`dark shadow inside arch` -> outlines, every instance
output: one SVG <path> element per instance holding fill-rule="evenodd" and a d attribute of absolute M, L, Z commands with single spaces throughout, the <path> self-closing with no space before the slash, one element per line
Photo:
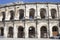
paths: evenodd
<path fill-rule="evenodd" d="M 47 28 L 44 26 L 42 26 L 40 32 L 41 30 L 41 38 L 47 38 Z"/>
<path fill-rule="evenodd" d="M 8 38 L 13 38 L 13 27 L 9 27 L 8 36 Z"/>
<path fill-rule="evenodd" d="M 40 11 L 40 15 L 42 19 L 46 19 L 45 18 L 46 11 L 43 7 Z"/>
<path fill-rule="evenodd" d="M 51 15 L 53 19 L 57 17 L 56 10 L 55 9 L 51 9 Z"/>
<path fill-rule="evenodd" d="M 35 38 L 35 29 L 32 25 L 30 28 L 29 26 L 29 38 Z"/>
<path fill-rule="evenodd" d="M 19 26 L 18 29 L 18 38 L 24 38 L 24 28 L 21 26 Z"/>
<path fill-rule="evenodd" d="M 2 12 L 3 17 L 2 20 L 3 22 L 5 19 L 5 12 Z"/>
<path fill-rule="evenodd" d="M 29 14 L 29 18 L 32 19 L 34 18 L 35 13 L 35 9 L 31 8 Z"/>
<path fill-rule="evenodd" d="M 57 36 L 59 34 L 58 31 L 58 27 L 56 26 L 55 25 L 52 29 L 53 36 Z"/>
<path fill-rule="evenodd" d="M 4 28 L 2 27 L 0 27 L 0 37 L 3 37 L 4 35 Z"/>
<path fill-rule="evenodd" d="M 10 12 L 10 20 L 13 20 L 14 18 L 14 11 L 12 9 Z"/>
<path fill-rule="evenodd" d="M 24 11 L 25 10 L 21 9 L 19 11 L 19 19 L 23 19 L 24 17 Z"/>

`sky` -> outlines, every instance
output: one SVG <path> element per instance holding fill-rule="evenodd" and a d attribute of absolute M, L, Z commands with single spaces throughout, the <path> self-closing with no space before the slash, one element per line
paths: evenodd
<path fill-rule="evenodd" d="M 0 4 L 5 4 L 15 2 L 23 1 L 24 2 L 60 2 L 60 0 L 0 0 Z"/>

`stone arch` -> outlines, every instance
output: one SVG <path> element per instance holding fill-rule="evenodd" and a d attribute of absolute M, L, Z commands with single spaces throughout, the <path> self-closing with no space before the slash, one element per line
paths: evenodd
<path fill-rule="evenodd" d="M 47 28 L 44 26 L 43 25 L 40 29 L 41 33 L 41 38 L 47 38 Z"/>
<path fill-rule="evenodd" d="M 4 36 L 4 28 L 2 27 L 0 27 L 0 36 Z"/>
<path fill-rule="evenodd" d="M 52 32 L 53 36 L 57 36 L 59 34 L 58 31 L 58 27 L 57 26 L 53 26 L 52 28 Z"/>
<path fill-rule="evenodd" d="M 24 9 L 20 9 L 19 12 L 19 19 L 23 19 L 24 17 Z"/>
<path fill-rule="evenodd" d="M 13 20 L 14 18 L 14 13 L 15 13 L 12 9 L 10 12 L 10 20 Z"/>
<path fill-rule="evenodd" d="M 18 38 L 24 38 L 24 28 L 21 26 L 19 26 L 18 29 Z"/>
<path fill-rule="evenodd" d="M 10 26 L 8 32 L 8 36 L 9 38 L 13 38 L 13 27 Z"/>
<path fill-rule="evenodd" d="M 29 18 L 32 18 L 33 20 L 35 13 L 35 9 L 33 8 L 31 8 L 29 12 Z"/>
<path fill-rule="evenodd" d="M 38 38 L 41 38 L 41 27 L 44 26 L 45 26 L 47 29 L 48 25 L 47 23 L 38 23 L 37 26 L 37 30 Z M 48 36 L 48 35 L 47 34 L 47 36 Z"/>
<path fill-rule="evenodd" d="M 46 9 L 42 8 L 40 10 L 40 15 L 42 19 L 46 17 Z"/>
<path fill-rule="evenodd" d="M 35 28 L 32 26 L 30 26 L 28 30 L 29 32 L 28 31 L 29 35 L 29 38 L 35 38 Z"/>
<path fill-rule="evenodd" d="M 57 17 L 57 13 L 56 9 L 51 9 L 51 16 L 53 19 Z"/>

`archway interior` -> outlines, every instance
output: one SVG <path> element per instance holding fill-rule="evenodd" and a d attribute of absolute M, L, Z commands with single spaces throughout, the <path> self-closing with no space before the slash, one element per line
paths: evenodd
<path fill-rule="evenodd" d="M 47 38 L 47 28 L 44 26 L 42 26 L 41 29 L 41 38 Z"/>
<path fill-rule="evenodd" d="M 31 8 L 29 14 L 29 18 L 32 18 L 33 20 L 35 13 L 35 9 Z"/>
<path fill-rule="evenodd" d="M 24 38 L 24 28 L 21 26 L 19 26 L 18 29 L 18 38 Z"/>
<path fill-rule="evenodd" d="M 9 27 L 8 37 L 11 38 L 13 38 L 13 27 Z"/>
<path fill-rule="evenodd" d="M 24 11 L 25 10 L 21 9 L 19 11 L 19 19 L 23 19 L 24 17 Z"/>
<path fill-rule="evenodd" d="M 35 38 L 35 29 L 32 25 L 29 29 L 29 38 Z"/>
<path fill-rule="evenodd" d="M 2 27 L 0 27 L 0 36 L 4 36 L 4 28 Z"/>
<path fill-rule="evenodd" d="M 53 36 L 57 36 L 58 34 L 58 27 L 56 26 L 55 25 L 52 29 L 53 33 Z"/>
<path fill-rule="evenodd" d="M 51 9 L 51 15 L 53 19 L 56 18 L 56 14 L 57 16 L 56 11 L 55 9 Z"/>
<path fill-rule="evenodd" d="M 5 19 L 5 12 L 2 12 L 3 17 L 2 20 L 3 22 Z"/>
<path fill-rule="evenodd" d="M 14 18 L 14 11 L 12 9 L 10 12 L 10 20 L 13 20 Z"/>
<path fill-rule="evenodd" d="M 46 10 L 42 8 L 40 11 L 40 15 L 43 20 L 45 18 Z"/>

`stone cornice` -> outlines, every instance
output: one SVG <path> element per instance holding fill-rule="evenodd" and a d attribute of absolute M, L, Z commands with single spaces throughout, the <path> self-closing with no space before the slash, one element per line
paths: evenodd
<path fill-rule="evenodd" d="M 12 3 L 4 4 L 0 5 L 0 8 L 8 7 L 12 6 L 21 5 L 32 4 L 57 4 L 55 5 L 59 4 L 60 4 L 60 3 L 56 2 L 29 2 L 23 3 L 25 2 L 19 3 L 21 2 L 17 3 Z"/>

